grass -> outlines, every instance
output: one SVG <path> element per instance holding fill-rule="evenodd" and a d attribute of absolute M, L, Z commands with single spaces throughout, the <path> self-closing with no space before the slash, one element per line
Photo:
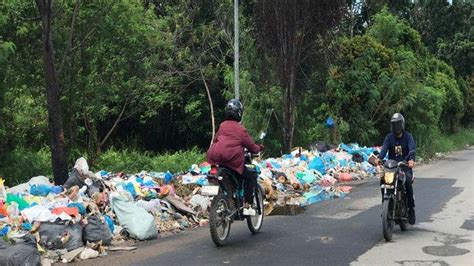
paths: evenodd
<path fill-rule="evenodd" d="M 188 170 L 192 164 L 199 164 L 205 160 L 204 154 L 196 148 L 191 149 L 191 150 L 160 154 L 159 155 L 146 152 L 123 150 L 116 150 L 112 149 L 102 154 L 92 168 L 94 170 L 105 170 L 115 172 L 136 173 L 142 170 L 160 172 L 169 171 L 173 173 L 182 172 Z"/>
<path fill-rule="evenodd" d="M 114 172 L 137 173 L 143 170 L 151 172 L 151 171 L 162 172 L 169 171 L 173 173 L 187 171 L 192 164 L 198 164 L 205 161 L 205 154 L 196 148 L 188 150 L 171 153 L 156 154 L 132 150 L 119 150 L 111 149 L 101 154 L 95 163 L 90 167 L 92 171 L 104 170 Z M 50 153 L 48 148 L 41 149 L 40 151 L 34 152 L 21 148 L 0 157 L 0 176 L 4 177 L 6 181 L 6 185 L 11 186 L 28 181 L 32 177 L 42 175 L 52 177 L 52 173 Z M 69 168 L 72 168 L 74 162 L 70 162 Z"/>
<path fill-rule="evenodd" d="M 192 164 L 198 164 L 206 159 L 203 152 L 196 148 L 188 150 L 170 153 L 157 154 L 133 150 L 119 150 L 111 149 L 103 153 L 91 167 L 93 171 L 103 170 L 115 172 L 136 173 L 142 170 L 160 172 L 169 171 L 173 173 L 187 171 Z M 5 177 L 7 186 L 11 186 L 28 181 L 31 177 L 39 175 L 52 176 L 50 153 L 48 147 L 35 152 L 22 148 L 18 148 L 7 154 L 0 156 L 0 176 Z M 474 128 L 462 128 L 457 133 L 450 135 L 437 134 L 432 142 L 425 146 L 418 147 L 417 155 L 425 160 L 435 157 L 437 152 L 446 152 L 463 149 L 467 145 L 474 145 Z M 69 168 L 72 168 L 72 162 Z"/>
<path fill-rule="evenodd" d="M 418 155 L 425 160 L 435 157 L 436 153 L 444 153 L 452 151 L 460 150 L 466 147 L 466 145 L 474 145 L 474 128 L 461 128 L 457 133 L 449 135 L 441 134 L 436 134 L 436 135 L 432 142 L 421 147 L 417 151 L 417 155 Z"/>

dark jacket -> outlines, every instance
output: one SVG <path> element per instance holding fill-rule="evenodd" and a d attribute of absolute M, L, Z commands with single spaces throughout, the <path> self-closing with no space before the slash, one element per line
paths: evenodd
<path fill-rule="evenodd" d="M 256 145 L 247 131 L 239 122 L 231 120 L 222 122 L 210 148 L 207 153 L 207 160 L 209 163 L 227 167 L 235 171 L 240 174 L 242 174 L 244 169 L 244 147 L 248 149 L 251 153 L 256 153 L 260 151 L 260 146 Z"/>
<path fill-rule="evenodd" d="M 386 137 L 383 144 L 381 151 L 379 155 L 379 159 L 384 159 L 388 151 L 388 159 L 396 160 L 398 162 L 405 160 L 415 160 L 416 155 L 415 150 L 416 152 L 416 145 L 412 135 L 408 131 L 403 131 L 401 138 L 397 138 L 393 133 L 389 133 Z M 413 154 L 409 156 L 410 151 L 413 151 Z"/>

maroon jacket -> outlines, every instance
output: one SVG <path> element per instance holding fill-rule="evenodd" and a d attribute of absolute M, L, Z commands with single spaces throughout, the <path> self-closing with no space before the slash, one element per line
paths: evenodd
<path fill-rule="evenodd" d="M 209 163 L 228 167 L 240 174 L 242 174 L 244 169 L 244 147 L 248 149 L 251 153 L 256 153 L 260 151 L 260 146 L 256 145 L 247 131 L 238 121 L 228 120 L 221 123 L 218 131 L 214 139 L 212 144 L 207 153 L 207 160 Z"/>

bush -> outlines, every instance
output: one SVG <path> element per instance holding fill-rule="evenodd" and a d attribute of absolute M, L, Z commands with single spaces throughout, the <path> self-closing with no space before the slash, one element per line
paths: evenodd
<path fill-rule="evenodd" d="M 203 153 L 196 148 L 192 149 L 187 151 L 181 151 L 174 153 L 167 153 L 156 155 L 152 153 L 129 150 L 119 150 L 111 149 L 101 154 L 95 163 L 90 168 L 96 171 L 104 169 L 105 170 L 115 172 L 136 173 L 142 170 L 159 172 L 170 171 L 174 173 L 185 171 L 189 169 L 192 164 L 198 164 L 206 160 Z"/>
<path fill-rule="evenodd" d="M 463 149 L 467 145 L 474 145 L 474 128 L 461 128 L 457 133 L 449 135 L 443 134 L 436 132 L 433 140 L 429 143 L 417 143 L 419 147 L 417 150 L 417 155 L 424 159 L 428 159 L 434 157 L 435 153 L 440 152 L 446 152 Z"/>
<path fill-rule="evenodd" d="M 365 35 L 341 39 L 339 43 L 340 49 L 339 57 L 330 69 L 327 84 L 326 100 L 330 106 L 328 114 L 333 115 L 339 123 L 346 122 L 348 130 L 341 132 L 342 140 L 346 142 L 358 142 L 365 145 L 380 143 L 389 128 L 388 122 L 393 113 L 398 112 L 403 113 L 407 121 L 407 129 L 413 133 L 416 139 L 421 140 L 421 145 L 430 144 L 439 133 L 454 133 L 459 127 L 464 111 L 463 94 L 459 87 L 452 68 L 442 61 L 428 54 L 422 46 L 419 34 L 405 23 L 391 14 L 386 9 L 375 16 L 375 22 Z"/>
<path fill-rule="evenodd" d="M 51 159 L 51 154 L 49 148 L 43 148 L 38 151 L 30 151 L 24 148 L 18 148 L 0 157 L 0 176 L 5 178 L 7 186 L 11 186 L 28 181 L 32 177 L 40 175 L 48 176 L 52 176 Z"/>

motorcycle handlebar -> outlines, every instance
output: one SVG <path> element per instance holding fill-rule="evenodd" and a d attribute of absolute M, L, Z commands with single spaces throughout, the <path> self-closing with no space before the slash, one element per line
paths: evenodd
<path fill-rule="evenodd" d="M 402 161 L 398 163 L 398 166 L 407 167 L 409 167 L 408 163 L 406 161 Z"/>

